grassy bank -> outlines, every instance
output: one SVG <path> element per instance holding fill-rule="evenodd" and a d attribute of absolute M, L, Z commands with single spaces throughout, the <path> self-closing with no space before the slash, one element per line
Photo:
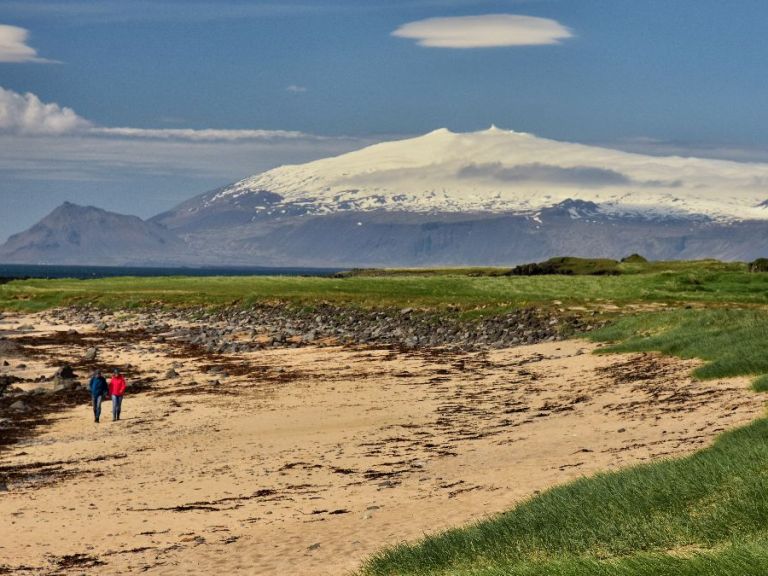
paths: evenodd
<path fill-rule="evenodd" d="M 30 311 L 71 304 L 90 304 L 111 308 L 127 308 L 151 304 L 174 306 L 208 305 L 212 306 L 245 305 L 267 301 L 277 301 L 307 304 L 324 301 L 362 306 L 411 306 L 426 307 L 457 306 L 466 310 L 484 307 L 490 311 L 534 304 L 550 305 L 554 300 L 566 305 L 586 305 L 642 303 L 664 303 L 674 305 L 683 303 L 761 305 L 768 304 L 768 274 L 749 273 L 744 265 L 705 262 L 697 263 L 621 264 L 625 273 L 613 276 L 563 275 L 519 276 L 476 275 L 469 270 L 445 271 L 439 275 L 393 272 L 387 275 L 357 275 L 341 278 L 297 277 L 188 277 L 118 278 L 88 280 L 17 280 L 0 286 L 0 309 Z"/>
<path fill-rule="evenodd" d="M 702 379 L 735 376 L 754 376 L 756 388 L 762 389 L 768 381 L 768 314 L 761 310 L 733 309 L 711 309 L 703 310 L 682 309 L 655 313 L 620 317 L 609 326 L 590 335 L 594 340 L 614 343 L 600 351 L 604 353 L 656 351 L 685 358 L 699 358 L 705 360 L 705 364 L 695 370 L 694 375 Z"/>

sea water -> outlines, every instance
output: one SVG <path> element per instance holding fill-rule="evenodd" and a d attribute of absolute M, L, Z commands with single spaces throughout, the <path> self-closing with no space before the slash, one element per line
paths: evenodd
<path fill-rule="evenodd" d="M 149 277 L 154 276 L 255 276 L 279 275 L 290 276 L 330 276 L 342 271 L 342 269 L 316 268 L 278 267 L 157 267 L 131 267 L 42 265 L 0 264 L 0 279 L 39 278 L 65 278 L 86 279 L 129 276 Z"/>

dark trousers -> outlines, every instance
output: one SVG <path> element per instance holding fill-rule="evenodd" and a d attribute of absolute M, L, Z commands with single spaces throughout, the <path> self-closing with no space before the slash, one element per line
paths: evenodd
<path fill-rule="evenodd" d="M 113 419 L 119 420 L 120 416 L 122 400 L 123 400 L 123 396 L 119 396 L 113 395 L 112 397 L 113 415 Z"/>
<path fill-rule="evenodd" d="M 92 397 L 93 409 L 95 421 L 99 420 L 101 414 L 102 400 L 102 395 Z"/>

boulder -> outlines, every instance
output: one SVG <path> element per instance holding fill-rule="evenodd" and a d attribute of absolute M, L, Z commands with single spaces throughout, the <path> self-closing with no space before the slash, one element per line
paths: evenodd
<path fill-rule="evenodd" d="M 21 412 L 25 412 L 29 410 L 29 406 L 24 402 L 21 400 L 17 400 L 17 401 L 13 403 L 8 407 L 12 411 Z"/>
<path fill-rule="evenodd" d="M 80 385 L 77 380 L 61 380 L 55 383 L 53 387 L 53 392 L 68 391 L 77 389 Z"/>
<path fill-rule="evenodd" d="M 98 354 L 98 350 L 94 347 L 89 347 L 86 351 L 83 358 L 86 361 L 91 361 L 95 360 Z"/>
<path fill-rule="evenodd" d="M 73 379 L 77 377 L 74 371 L 70 365 L 64 365 L 55 372 L 54 376 L 54 380 L 61 379 Z"/>

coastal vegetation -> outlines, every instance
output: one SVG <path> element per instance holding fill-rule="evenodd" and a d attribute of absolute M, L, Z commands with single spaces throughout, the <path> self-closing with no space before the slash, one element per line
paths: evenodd
<path fill-rule="evenodd" d="M 115 309 L 153 305 L 170 306 L 246 306 L 263 302 L 308 305 L 321 302 L 367 307 L 403 306 L 429 308 L 451 308 L 489 314 L 525 306 L 593 306 L 643 304 L 674 306 L 689 304 L 715 306 L 736 305 L 751 306 L 768 304 L 768 274 L 750 272 L 749 264 L 712 261 L 668 262 L 615 262 L 616 273 L 606 274 L 606 262 L 571 258 L 558 263 L 563 273 L 525 275 L 512 274 L 513 269 L 446 269 L 425 271 L 403 270 L 357 271 L 335 277 L 266 276 L 240 277 L 128 277 L 85 280 L 64 279 L 50 280 L 34 279 L 16 280 L 0 285 L 0 309 L 32 311 L 67 305 L 90 305 Z M 537 266 L 550 266 L 552 261 Z"/>

